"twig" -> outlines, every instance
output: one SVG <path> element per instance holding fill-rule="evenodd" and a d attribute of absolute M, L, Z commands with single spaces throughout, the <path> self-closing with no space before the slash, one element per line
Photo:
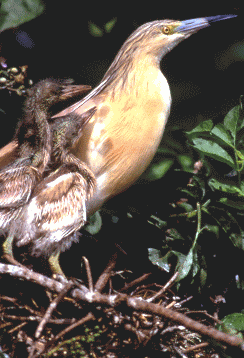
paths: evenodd
<path fill-rule="evenodd" d="M 42 317 L 41 313 L 33 309 L 27 305 L 23 305 L 25 306 L 23 308 L 27 310 L 31 313 L 37 316 Z"/>
<path fill-rule="evenodd" d="M 15 321 L 15 320 L 24 321 L 37 321 L 37 322 L 42 320 L 42 317 L 36 316 L 21 316 L 7 315 L 3 315 L 3 318 Z M 78 321 L 74 318 L 66 318 L 64 319 L 50 319 L 49 318 L 48 323 L 61 325 L 62 324 L 72 324 Z M 0 326 L 1 329 L 3 327 L 1 326 Z"/>
<path fill-rule="evenodd" d="M 178 326 L 172 326 L 168 327 L 161 332 L 160 335 L 163 335 L 170 332 L 171 333 L 176 330 L 181 330 L 182 328 L 183 327 L 176 325 Z"/>
<path fill-rule="evenodd" d="M 125 284 L 125 286 L 119 290 L 118 291 L 118 292 L 122 292 L 126 291 L 130 288 L 140 283 L 148 278 L 151 274 L 152 273 L 147 273 L 136 279 L 127 284 Z"/>
<path fill-rule="evenodd" d="M 38 339 L 39 339 L 44 328 L 50 318 L 52 314 L 52 313 L 56 308 L 58 304 L 72 287 L 74 286 L 74 283 L 70 281 L 69 281 L 66 286 L 51 303 L 45 313 L 36 330 L 35 334 L 35 338 Z"/>
<path fill-rule="evenodd" d="M 91 268 L 88 260 L 85 256 L 81 257 L 83 258 L 85 265 L 87 275 L 88 283 L 88 287 L 90 292 L 93 292 L 94 290 L 93 281 L 91 272 Z"/>
<path fill-rule="evenodd" d="M 34 341 L 31 347 L 29 358 L 34 358 L 34 357 L 39 355 L 40 353 L 40 349 L 41 351 L 45 348 L 44 347 L 39 340 L 40 337 L 45 326 L 48 322 L 52 314 L 52 313 L 56 308 L 58 304 L 67 293 L 74 285 L 73 281 L 68 281 L 63 289 L 58 295 L 51 303 L 46 311 L 37 328 L 35 334 L 36 341 Z M 39 348 L 42 347 L 41 349 Z"/>
<path fill-rule="evenodd" d="M 181 351 L 183 350 L 181 350 L 175 345 L 173 345 L 174 350 L 175 350 L 180 357 L 184 358 L 188 358 L 188 356 Z"/>
<path fill-rule="evenodd" d="M 59 333 L 54 339 L 56 341 L 66 334 L 74 329 L 79 326 L 82 325 L 91 320 L 95 320 L 95 318 L 96 318 L 92 312 L 89 312 L 88 314 L 77 322 L 71 325 Z"/>
<path fill-rule="evenodd" d="M 6 296 L 0 296 L 0 300 L 4 300 L 12 303 L 16 303 L 17 302 L 17 298 L 14 298 Z"/>
<path fill-rule="evenodd" d="M 50 341 L 48 342 L 44 348 L 45 349 L 41 352 L 42 354 L 46 352 L 51 346 L 52 345 L 63 336 L 77 327 L 86 323 L 87 322 L 95 319 L 95 317 L 92 312 L 89 312 L 87 315 L 77 322 L 71 325 L 70 326 L 63 330 Z"/>
<path fill-rule="evenodd" d="M 147 298 L 147 302 L 151 302 L 155 300 L 155 299 L 159 297 L 173 284 L 176 279 L 178 275 L 178 273 L 177 271 L 163 287 L 160 291 L 158 291 L 155 295 L 148 299 Z"/>
<path fill-rule="evenodd" d="M 191 296 L 181 301 L 177 302 L 177 307 L 181 307 L 183 304 L 187 302 L 193 298 L 193 296 Z"/>
<path fill-rule="evenodd" d="M 103 272 L 98 279 L 95 285 L 95 291 L 102 292 L 102 291 L 106 285 L 108 281 L 111 276 L 111 272 L 114 268 L 116 263 L 117 253 L 115 253 L 110 260 L 107 266 Z"/>
<path fill-rule="evenodd" d="M 7 332 L 10 334 L 11 334 L 17 330 L 21 328 L 27 324 L 27 322 L 24 322 L 20 324 Z"/>
<path fill-rule="evenodd" d="M 168 309 L 175 306 L 177 303 L 178 305 L 177 301 L 173 301 L 166 306 L 164 307 Z"/>
<path fill-rule="evenodd" d="M 12 322 L 7 322 L 2 324 L 1 323 L 0 328 L 1 330 L 6 327 L 12 325 Z"/>
<path fill-rule="evenodd" d="M 30 317 L 25 316 L 21 316 L 9 315 L 3 315 L 3 318 L 6 319 L 15 320 L 24 321 L 28 320 L 29 321 L 37 321 L 41 320 L 41 317 L 29 316 Z"/>
<path fill-rule="evenodd" d="M 198 344 L 191 347 L 187 348 L 183 350 L 183 353 L 187 353 L 195 350 L 207 347 L 209 344 L 208 342 L 204 342 L 199 344 Z"/>
<path fill-rule="evenodd" d="M 201 313 L 205 315 L 213 320 L 217 323 L 219 324 L 223 324 L 223 322 L 215 317 L 211 315 L 204 310 L 205 311 L 188 311 L 185 313 L 186 315 L 190 314 L 194 314 Z"/>

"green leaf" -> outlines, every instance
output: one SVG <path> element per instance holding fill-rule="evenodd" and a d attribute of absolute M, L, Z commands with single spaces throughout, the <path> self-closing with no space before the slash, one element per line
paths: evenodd
<path fill-rule="evenodd" d="M 242 236 L 239 232 L 238 234 L 236 233 L 231 233 L 230 236 L 230 238 L 235 247 L 240 248 L 238 249 L 244 250 L 244 241 L 243 234 Z"/>
<path fill-rule="evenodd" d="M 232 184 L 225 184 L 221 182 L 220 182 L 216 179 L 215 178 L 211 178 L 208 183 L 211 188 L 214 189 L 227 193 L 236 194 L 238 194 L 238 196 L 244 196 L 244 192 L 240 189 L 234 185 Z"/>
<path fill-rule="evenodd" d="M 153 225 L 159 228 L 159 229 L 163 229 L 162 228 L 167 226 L 167 222 L 154 215 L 151 215 L 149 221 L 148 219 L 148 223 Z"/>
<path fill-rule="evenodd" d="M 197 250 L 194 249 L 193 252 L 193 261 L 192 272 L 192 276 L 195 277 L 198 272 L 200 268 L 199 262 L 198 259 Z"/>
<path fill-rule="evenodd" d="M 225 149 L 223 149 L 220 145 L 213 141 L 200 138 L 195 138 L 194 140 L 193 138 L 194 147 L 200 151 L 200 152 L 217 160 L 227 164 L 233 168 L 235 168 L 235 162 Z"/>
<path fill-rule="evenodd" d="M 242 200 L 242 202 L 240 201 L 234 201 L 229 199 L 225 197 L 224 198 L 220 198 L 219 201 L 221 203 L 236 209 L 240 210 L 244 210 L 244 205 Z"/>
<path fill-rule="evenodd" d="M 215 225 L 212 225 L 209 224 L 205 225 L 207 231 L 213 232 L 216 236 L 218 239 L 219 235 L 219 226 Z"/>
<path fill-rule="evenodd" d="M 100 27 L 95 24 L 91 22 L 89 22 L 88 26 L 90 34 L 95 37 L 102 37 L 103 35 L 103 31 Z"/>
<path fill-rule="evenodd" d="M 164 159 L 164 160 L 158 163 L 156 163 L 152 164 L 150 168 L 148 174 L 147 172 L 146 178 L 149 180 L 156 180 L 162 178 L 168 171 L 172 165 L 173 165 L 174 161 L 173 159 Z"/>
<path fill-rule="evenodd" d="M 200 271 L 200 283 L 201 287 L 204 287 L 206 283 L 207 277 L 207 270 L 206 270 L 203 268 L 201 268 Z"/>
<path fill-rule="evenodd" d="M 210 132 L 211 131 L 213 127 L 213 123 L 212 120 L 207 120 L 203 122 L 202 122 L 190 131 L 185 133 L 190 137 L 194 134 L 194 135 L 197 134 L 206 132 Z"/>
<path fill-rule="evenodd" d="M 178 271 L 177 281 L 179 281 L 185 278 L 189 273 L 191 269 L 193 262 L 193 251 L 191 248 L 189 252 L 187 255 L 183 255 L 182 253 L 176 251 L 172 251 L 172 253 L 176 255 L 178 258 L 178 260 L 175 271 Z"/>
<path fill-rule="evenodd" d="M 158 266 L 165 271 L 168 272 L 170 271 L 170 265 L 168 262 L 169 257 L 171 256 L 171 252 L 170 251 L 164 256 L 161 255 L 161 251 L 153 248 L 148 248 L 149 258 L 149 259 L 152 263 L 153 264 Z"/>
<path fill-rule="evenodd" d="M 3 31 L 9 28 L 16 27 L 33 19 L 40 15 L 44 10 L 44 6 L 41 0 L 1 0 L 0 19 L 0 31 Z"/>
<path fill-rule="evenodd" d="M 194 211 L 194 209 L 192 205 L 186 202 L 181 202 L 176 205 L 179 207 L 180 207 L 186 211 L 184 212 L 190 212 Z"/>
<path fill-rule="evenodd" d="M 229 130 L 234 140 L 234 143 L 236 140 L 236 135 L 238 131 L 242 128 L 243 128 L 244 124 L 243 120 L 240 117 L 240 105 L 236 106 L 229 111 L 224 119 L 224 126 L 225 126 L 227 130 Z"/>
<path fill-rule="evenodd" d="M 188 172 L 190 171 L 191 173 L 194 169 L 194 162 L 192 158 L 188 155 L 179 155 L 178 157 L 178 161 L 179 161 L 181 165 L 183 170 Z"/>
<path fill-rule="evenodd" d="M 219 138 L 228 145 L 232 147 L 233 147 L 234 141 L 233 143 L 233 139 L 229 131 L 225 128 L 223 124 L 218 124 L 212 129 L 211 134 L 213 134 L 217 137 Z"/>
<path fill-rule="evenodd" d="M 171 228 L 173 229 L 169 229 L 168 232 L 169 236 L 173 238 L 175 241 L 175 239 L 178 240 L 184 240 L 184 239 L 180 234 L 175 228 Z"/>
<path fill-rule="evenodd" d="M 110 33 L 114 26 L 117 21 L 117 18 L 116 17 L 114 18 L 108 22 L 106 23 L 104 27 L 106 32 L 109 33 Z"/>
<path fill-rule="evenodd" d="M 241 181 L 240 186 L 241 189 L 244 193 L 244 181 Z"/>
<path fill-rule="evenodd" d="M 191 185 L 189 185 L 187 186 L 191 188 L 191 192 L 189 189 L 188 194 L 189 195 L 195 198 L 200 198 L 197 200 L 202 200 L 204 197 L 206 193 L 205 182 L 203 179 L 204 178 L 199 177 L 196 175 L 194 175 L 193 178 Z M 183 189 L 182 192 L 186 192 L 187 194 L 187 189 Z M 200 192 L 201 190 L 201 194 Z"/>
<path fill-rule="evenodd" d="M 172 149 L 173 148 L 162 147 L 158 147 L 157 152 L 158 153 L 160 153 L 162 158 L 163 157 L 171 156 L 173 157 L 177 155 L 177 152 Z"/>
<path fill-rule="evenodd" d="M 85 226 L 85 230 L 91 234 L 92 235 L 93 235 L 97 234 L 100 230 L 102 226 L 102 219 L 100 214 L 99 211 L 97 211 L 90 217 L 89 218 L 89 223 Z"/>
<path fill-rule="evenodd" d="M 223 325 L 217 325 L 217 328 L 221 331 L 231 334 L 237 334 L 235 333 L 244 331 L 244 314 L 240 313 L 233 313 L 231 314 L 226 316 L 222 319 Z"/>

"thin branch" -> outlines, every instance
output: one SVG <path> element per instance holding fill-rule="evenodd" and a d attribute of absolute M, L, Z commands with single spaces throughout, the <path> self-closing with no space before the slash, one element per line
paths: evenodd
<path fill-rule="evenodd" d="M 188 311 L 185 313 L 186 315 L 191 314 L 195 314 L 200 313 L 205 315 L 213 320 L 217 323 L 219 324 L 223 324 L 223 322 L 215 317 L 211 315 L 204 310 L 205 311 Z"/>
<path fill-rule="evenodd" d="M 36 321 L 38 322 L 42 320 L 42 317 L 36 316 L 23 316 L 7 315 L 3 315 L 2 318 L 14 321 Z M 53 324 L 64 325 L 72 324 L 78 321 L 74 318 L 66 318 L 64 319 L 49 319 L 47 323 Z M 3 328 L 3 326 L 0 326 L 0 328 Z"/>
<path fill-rule="evenodd" d="M 171 334 L 173 331 L 180 330 L 182 329 L 180 325 L 179 327 L 178 325 L 176 326 L 172 326 L 168 327 L 161 332 L 160 335 L 163 335 L 170 332 Z"/>
<path fill-rule="evenodd" d="M 22 322 L 22 323 L 12 329 L 7 332 L 10 334 L 11 334 L 17 330 L 18 330 L 27 324 L 27 322 Z"/>
<path fill-rule="evenodd" d="M 84 324 L 89 321 L 93 320 L 97 319 L 96 318 L 92 312 L 89 312 L 87 315 L 75 323 L 74 323 L 59 333 L 54 339 L 56 341 L 66 334 L 74 329 L 79 326 Z"/>
<path fill-rule="evenodd" d="M 95 285 L 95 291 L 102 292 L 102 291 L 106 285 L 108 281 L 111 276 L 111 273 L 115 266 L 117 257 L 117 253 L 115 253 L 110 260 L 107 266 L 103 272 L 98 279 Z"/>
<path fill-rule="evenodd" d="M 48 322 L 51 316 L 54 309 L 56 309 L 58 304 L 72 287 L 75 285 L 72 281 L 68 281 L 61 292 L 58 295 L 51 303 L 46 311 L 37 328 L 35 334 L 36 341 L 34 341 L 31 347 L 29 358 L 33 358 L 39 355 L 41 350 L 42 351 L 46 347 L 39 343 L 41 343 L 39 339 L 45 326 Z"/>
<path fill-rule="evenodd" d="M 44 328 L 51 316 L 53 312 L 57 307 L 57 306 L 59 303 L 68 292 L 74 285 L 74 283 L 70 281 L 69 281 L 64 288 L 58 295 L 51 303 L 45 313 L 36 330 L 35 334 L 35 338 L 38 339 L 39 339 Z"/>
<path fill-rule="evenodd" d="M 180 357 L 184 358 L 188 358 L 188 356 L 181 351 L 183 350 L 181 350 L 175 345 L 173 345 L 174 350 L 175 350 Z"/>
<path fill-rule="evenodd" d="M 183 350 L 183 353 L 186 353 L 191 352 L 195 350 L 201 349 L 206 347 L 210 345 L 209 344 L 208 342 L 204 342 L 199 344 L 198 344 L 190 347 Z"/>
<path fill-rule="evenodd" d="M 181 301 L 177 302 L 177 307 L 181 307 L 183 304 L 187 302 L 193 298 L 193 296 L 190 296 L 185 299 Z"/>
<path fill-rule="evenodd" d="M 14 298 L 6 296 L 0 296 L 0 301 L 3 300 L 13 303 L 16 303 L 17 302 L 17 298 Z"/>
<path fill-rule="evenodd" d="M 148 299 L 147 298 L 147 302 L 151 302 L 155 300 L 155 299 L 159 297 L 173 284 L 176 279 L 178 275 L 178 273 L 177 271 L 163 287 L 160 291 L 158 291 L 155 295 Z"/>
<path fill-rule="evenodd" d="M 88 259 L 84 256 L 82 257 L 85 264 L 86 271 L 87 275 L 88 285 L 89 291 L 92 292 L 94 291 L 94 288 L 92 276 L 91 269 Z"/>
<path fill-rule="evenodd" d="M 127 284 L 124 284 L 126 285 L 117 292 L 122 292 L 126 291 L 132 287 L 139 284 L 140 283 L 148 278 L 151 274 L 152 273 L 147 273 L 136 279 Z"/>
<path fill-rule="evenodd" d="M 96 319 L 92 312 L 89 312 L 87 315 L 77 322 L 71 325 L 65 329 L 63 330 L 50 341 L 48 342 L 41 353 L 43 354 L 44 353 L 58 340 L 66 334 L 74 329 L 79 326 L 84 324 L 89 321 Z M 54 349 L 53 349 L 52 352 L 56 350 Z"/>

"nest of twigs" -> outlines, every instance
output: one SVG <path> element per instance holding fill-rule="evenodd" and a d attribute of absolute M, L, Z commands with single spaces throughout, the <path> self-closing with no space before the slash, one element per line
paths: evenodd
<path fill-rule="evenodd" d="M 187 309 L 187 303 L 192 297 L 183 300 L 175 295 L 172 288 L 177 277 L 175 273 L 165 285 L 154 284 L 152 275 L 146 274 L 130 282 L 125 283 L 118 291 L 113 288 L 115 280 L 124 273 L 114 271 L 116 259 L 114 255 L 94 285 L 88 260 L 84 258 L 85 268 L 87 276 L 87 283 L 82 283 L 75 279 L 69 280 L 60 277 L 50 279 L 23 266 L 0 264 L 1 280 L 0 312 L 1 316 L 0 334 L 2 351 L 12 357 L 89 357 L 131 357 L 135 355 L 143 357 L 157 356 L 176 357 L 219 357 L 216 352 L 223 351 L 227 345 L 236 346 L 241 343 L 239 338 L 225 334 L 213 328 L 218 320 L 204 311 L 193 312 Z M 194 314 L 194 320 L 190 317 Z M 218 345 L 217 341 L 222 343 Z"/>

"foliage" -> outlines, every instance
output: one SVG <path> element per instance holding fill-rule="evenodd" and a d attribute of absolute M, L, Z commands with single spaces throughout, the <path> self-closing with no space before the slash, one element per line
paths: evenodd
<path fill-rule="evenodd" d="M 87 355 L 86 351 L 90 351 L 89 346 L 93 345 L 96 341 L 101 335 L 102 331 L 98 325 L 95 326 L 90 328 L 88 326 L 84 325 L 83 330 L 84 334 L 79 336 L 73 337 L 72 338 L 62 342 L 54 349 L 50 351 L 46 354 L 46 357 L 54 357 L 59 353 L 65 356 L 68 355 L 68 356 L 77 357 L 86 357 Z M 85 350 L 84 348 L 85 345 Z"/>
<path fill-rule="evenodd" d="M 209 265 L 212 256 L 216 255 L 220 256 L 222 252 L 228 252 L 230 246 L 244 251 L 244 227 L 243 223 L 244 193 L 244 182 L 242 175 L 244 164 L 244 151 L 243 138 L 244 124 L 242 102 L 234 108 L 226 115 L 223 122 L 215 125 L 212 120 L 204 121 L 192 130 L 186 133 L 190 146 L 196 150 L 200 156 L 203 167 L 194 174 L 186 187 L 179 188 L 181 199 L 175 206 L 176 213 L 170 214 L 167 221 L 162 229 L 165 233 L 162 249 L 149 248 L 149 257 L 150 261 L 166 271 L 170 271 L 172 264 L 176 259 L 174 267 L 178 274 L 178 288 L 182 279 L 188 279 L 192 283 L 197 283 L 200 292 L 208 281 L 209 269 Z M 231 257 L 229 261 L 223 260 L 224 264 L 232 268 Z M 239 288 L 243 288 L 243 282 L 241 277 Z M 158 221 L 166 219 L 158 217 Z M 237 273 L 242 277 L 242 271 Z M 217 269 L 222 272 L 223 267 Z M 212 245 L 210 245 L 210 236 Z M 156 226 L 155 222 L 151 222 Z"/>
<path fill-rule="evenodd" d="M 180 169 L 186 172 L 192 172 L 194 168 L 193 150 L 188 144 L 184 135 L 182 137 L 182 131 L 178 127 L 174 127 L 167 130 L 167 126 L 163 139 L 163 144 L 159 147 L 156 155 L 154 158 L 153 162 L 147 170 L 143 175 L 144 179 L 151 181 L 160 179 L 166 175 L 170 170 L 176 166 L 182 168 Z"/>
<path fill-rule="evenodd" d="M 117 18 L 114 18 L 112 19 L 104 25 L 104 29 L 101 28 L 97 25 L 92 22 L 89 22 L 88 26 L 90 34 L 95 37 L 102 37 L 104 35 L 104 31 L 106 33 L 110 33 L 115 25 L 117 21 Z"/>
<path fill-rule="evenodd" d="M 236 334 L 240 336 L 243 340 L 243 336 L 241 332 L 243 332 L 244 330 L 244 314 L 242 313 L 234 313 L 224 317 L 222 320 L 222 324 L 218 324 L 218 328 L 219 330 L 232 335 Z"/>
<path fill-rule="evenodd" d="M 35 18 L 40 15 L 44 10 L 44 6 L 41 0 L 1 0 L 0 19 L 0 32 L 13 27 L 16 27 Z"/>

